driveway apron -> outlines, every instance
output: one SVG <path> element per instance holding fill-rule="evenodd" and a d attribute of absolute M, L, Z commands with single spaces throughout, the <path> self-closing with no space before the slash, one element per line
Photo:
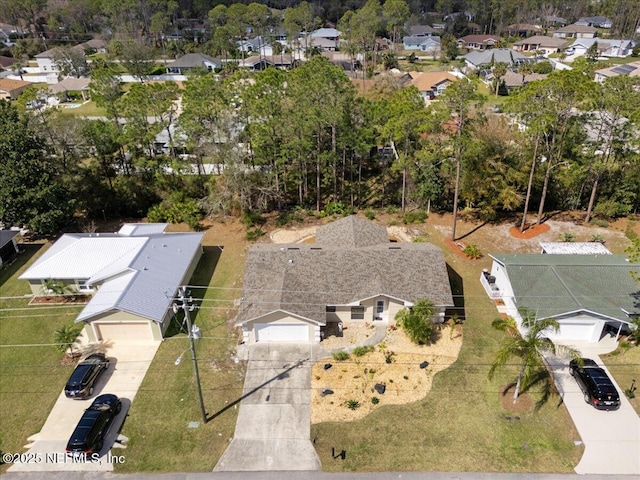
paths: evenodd
<path fill-rule="evenodd" d="M 312 350 L 309 345 L 275 344 L 257 344 L 249 347 L 249 357 L 243 393 L 234 437 L 213 471 L 252 471 L 321 470 L 320 462 L 310 439 L 310 414 Z"/>
<path fill-rule="evenodd" d="M 579 474 L 615 474 L 640 475 L 640 419 L 626 397 L 622 388 L 617 384 L 600 359 L 599 354 L 606 353 L 598 345 L 582 343 L 577 347 L 583 357 L 595 360 L 607 373 L 620 393 L 621 405 L 617 411 L 600 411 L 585 402 L 583 394 L 575 379 L 570 375 L 568 365 L 570 359 L 549 356 L 547 359 L 552 368 L 557 387 L 585 446 L 583 456 L 574 471 Z"/>

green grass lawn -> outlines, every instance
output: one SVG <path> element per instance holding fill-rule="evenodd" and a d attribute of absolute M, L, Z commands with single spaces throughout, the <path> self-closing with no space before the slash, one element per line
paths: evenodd
<path fill-rule="evenodd" d="M 102 108 L 97 106 L 94 101 L 90 101 L 85 103 L 79 107 L 75 108 L 64 108 L 62 104 L 59 109 L 62 114 L 71 115 L 85 117 L 106 117 L 107 115 L 106 110 Z"/>
<path fill-rule="evenodd" d="M 16 279 L 46 248 L 42 245 L 27 245 L 24 253 L 19 256 L 15 262 L 0 272 L 0 308 L 2 315 L 0 327 L 0 449 L 4 452 L 22 452 L 28 437 L 39 432 L 73 368 L 61 365 L 62 354 L 52 346 L 54 331 L 61 326 L 72 323 L 75 317 L 80 311 L 80 307 L 63 307 L 51 306 L 43 307 L 29 306 L 25 295 L 30 294 L 28 282 Z M 6 466 L 1 466 L 0 472 L 6 471 Z"/>
<path fill-rule="evenodd" d="M 635 386 L 636 388 L 634 398 L 628 399 L 636 412 L 640 415 L 640 371 L 638 365 L 640 365 L 640 347 L 636 346 L 627 349 L 621 348 L 611 354 L 601 356 L 601 358 L 621 389 L 620 395 L 625 395 L 624 391 L 631 388 L 632 383 L 635 378 L 636 381 Z"/>
<path fill-rule="evenodd" d="M 461 284 L 454 289 L 454 295 L 464 293 L 466 318 L 463 329 L 463 346 L 458 359 L 452 366 L 436 375 L 432 389 L 423 400 L 408 405 L 383 407 L 362 420 L 348 423 L 328 423 L 313 425 L 311 434 L 325 471 L 383 471 L 394 470 L 520 472 L 571 472 L 583 453 L 583 447 L 575 447 L 572 441 L 580 439 L 564 406 L 555 396 L 539 412 L 519 413 L 519 420 L 506 419 L 515 416 L 502 408 L 499 399 L 500 388 L 517 376 L 517 364 L 490 383 L 487 378 L 488 370 L 503 334 L 491 328 L 490 323 L 497 315 L 494 305 L 486 296 L 478 280 L 481 270 L 489 266 L 489 260 L 473 261 L 461 259 L 443 245 L 441 233 L 429 228 L 429 241 L 443 248 L 449 264 L 461 278 Z M 347 451 L 345 460 L 333 459 L 331 449 Z"/>

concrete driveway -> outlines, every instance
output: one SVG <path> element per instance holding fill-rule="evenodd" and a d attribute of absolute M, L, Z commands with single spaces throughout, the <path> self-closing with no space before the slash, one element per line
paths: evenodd
<path fill-rule="evenodd" d="M 594 359 L 607 372 L 614 383 L 621 397 L 621 407 L 615 411 L 600 411 L 585 402 L 583 394 L 575 380 L 570 374 L 568 366 L 569 358 L 549 357 L 549 362 L 552 367 L 558 389 L 585 446 L 583 457 L 575 468 L 577 474 L 617 474 L 640 475 L 640 419 L 624 394 L 622 388 L 617 385 L 598 355 L 611 351 L 611 341 L 599 344 L 590 344 L 584 343 L 573 346 L 581 351 L 582 357 Z"/>
<path fill-rule="evenodd" d="M 7 470 L 10 472 L 49 471 L 112 471 L 114 462 L 120 460 L 126 461 L 125 447 L 126 439 L 119 432 L 134 398 L 161 342 L 156 342 L 149 344 L 114 344 L 94 347 L 94 351 L 104 351 L 111 363 L 109 368 L 101 377 L 95 389 L 94 396 L 86 400 L 74 400 L 66 398 L 62 391 L 40 432 L 29 438 L 28 452 L 37 463 L 15 464 Z M 84 411 L 96 397 L 103 393 L 111 393 L 117 395 L 122 401 L 122 410 L 113 423 L 105 440 L 99 461 L 75 463 L 65 456 L 66 444 Z M 125 458 L 113 458 L 123 456 Z M 110 451 L 112 445 L 114 450 Z"/>
<path fill-rule="evenodd" d="M 271 344 L 249 346 L 249 357 L 243 393 L 234 437 L 213 471 L 260 471 L 321 470 L 321 465 L 310 439 L 310 413 L 312 349 L 309 345 Z"/>

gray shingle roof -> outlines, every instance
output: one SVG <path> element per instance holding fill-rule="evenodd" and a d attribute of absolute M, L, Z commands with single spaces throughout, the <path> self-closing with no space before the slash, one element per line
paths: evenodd
<path fill-rule="evenodd" d="M 626 255 L 534 254 L 520 254 L 512 255 L 500 254 L 490 256 L 505 266 L 510 281 L 519 307 L 524 307 L 536 313 L 538 318 L 557 317 L 571 312 L 588 311 L 607 317 L 628 322 L 630 317 L 625 312 L 640 314 L 640 289 L 629 273 L 633 271 L 640 274 L 640 264 L 628 263 Z"/>
<path fill-rule="evenodd" d="M 438 306 L 454 306 L 443 252 L 434 245 L 423 243 L 390 243 L 384 226 L 352 216 L 318 228 L 315 244 L 255 244 L 248 253 L 245 269 L 243 296 L 238 317 L 238 322 L 244 322 L 277 310 L 283 310 L 325 324 L 326 305 L 345 305 L 382 294 L 410 302 L 426 298 Z"/>

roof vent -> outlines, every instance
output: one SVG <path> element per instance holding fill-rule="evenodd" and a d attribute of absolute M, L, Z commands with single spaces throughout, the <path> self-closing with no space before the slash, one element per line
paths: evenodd
<path fill-rule="evenodd" d="M 293 259 L 289 259 L 288 262 L 289 264 L 293 264 L 294 262 L 294 260 Z"/>
<path fill-rule="evenodd" d="M 390 246 L 389 249 L 392 250 L 401 250 L 401 247 L 397 246 Z"/>
<path fill-rule="evenodd" d="M 167 247 L 167 244 L 164 244 L 162 245 L 164 249 L 165 248 Z"/>

